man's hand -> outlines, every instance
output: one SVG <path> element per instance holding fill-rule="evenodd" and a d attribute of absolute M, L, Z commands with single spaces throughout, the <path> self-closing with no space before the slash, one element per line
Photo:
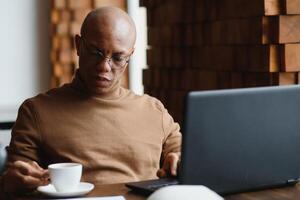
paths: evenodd
<path fill-rule="evenodd" d="M 176 153 L 170 153 L 165 157 L 162 168 L 157 171 L 157 175 L 160 179 L 161 178 L 169 176 L 177 176 L 177 170 L 180 162 L 180 158 L 178 154 Z"/>
<path fill-rule="evenodd" d="M 40 186 L 49 184 L 49 175 L 48 170 L 45 170 L 42 168 L 35 162 L 34 161 L 30 162 L 16 161 L 7 169 L 3 176 L 4 190 L 6 192 L 12 192 L 29 191 L 34 189 Z"/>

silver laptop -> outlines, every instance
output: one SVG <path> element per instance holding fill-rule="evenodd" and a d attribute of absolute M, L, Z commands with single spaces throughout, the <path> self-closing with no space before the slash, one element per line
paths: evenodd
<path fill-rule="evenodd" d="M 285 185 L 296 184 L 300 176 L 300 86 L 277 86 L 273 87 L 263 87 L 257 88 L 191 92 L 187 95 L 185 113 L 183 132 L 183 147 L 181 168 L 179 172 L 178 183 L 175 179 L 167 180 L 160 180 L 152 181 L 137 183 L 132 183 L 128 186 L 141 192 L 140 188 L 141 184 L 144 189 L 155 188 L 153 185 L 170 181 L 174 184 L 191 184 L 204 185 L 221 194 L 235 193 L 237 192 L 261 189 Z"/>

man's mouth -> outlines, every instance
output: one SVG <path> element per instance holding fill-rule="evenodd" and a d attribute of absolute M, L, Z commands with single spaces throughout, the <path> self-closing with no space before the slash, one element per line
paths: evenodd
<path fill-rule="evenodd" d="M 112 81 L 110 80 L 112 79 L 107 76 L 97 76 L 96 79 L 98 81 Z"/>
<path fill-rule="evenodd" d="M 105 87 L 109 86 L 112 79 L 106 76 L 97 76 L 96 79 L 96 85 L 101 87 Z"/>

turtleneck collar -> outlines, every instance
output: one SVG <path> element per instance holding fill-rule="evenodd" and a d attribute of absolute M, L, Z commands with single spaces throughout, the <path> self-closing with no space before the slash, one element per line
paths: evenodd
<path fill-rule="evenodd" d="M 103 94 L 94 94 L 89 91 L 80 75 L 79 71 L 77 70 L 75 74 L 74 78 L 71 83 L 71 85 L 74 89 L 78 91 L 84 95 L 88 95 L 87 96 L 99 99 L 108 100 L 113 100 L 118 99 L 124 95 L 124 90 L 120 85 L 119 83 L 113 86 L 112 90 L 110 92 Z"/>

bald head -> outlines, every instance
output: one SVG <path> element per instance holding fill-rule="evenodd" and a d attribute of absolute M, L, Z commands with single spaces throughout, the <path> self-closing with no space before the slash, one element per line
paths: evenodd
<path fill-rule="evenodd" d="M 116 7 L 101 7 L 90 12 L 86 17 L 82 25 L 81 30 L 81 35 L 88 38 L 92 34 L 98 33 L 107 35 L 108 33 L 113 35 L 119 38 L 128 40 L 134 45 L 136 38 L 136 30 L 134 22 L 128 14 L 122 10 Z"/>
<path fill-rule="evenodd" d="M 118 94 L 118 88 L 120 88 L 121 82 L 121 78 L 125 71 L 130 57 L 134 51 L 134 47 L 136 36 L 136 31 L 134 23 L 127 13 L 118 8 L 112 7 L 102 7 L 92 11 L 88 14 L 83 23 L 81 29 L 81 36 L 77 35 L 75 37 L 76 50 L 79 57 L 79 74 L 88 91 L 92 94 L 100 95 L 113 93 Z"/>

